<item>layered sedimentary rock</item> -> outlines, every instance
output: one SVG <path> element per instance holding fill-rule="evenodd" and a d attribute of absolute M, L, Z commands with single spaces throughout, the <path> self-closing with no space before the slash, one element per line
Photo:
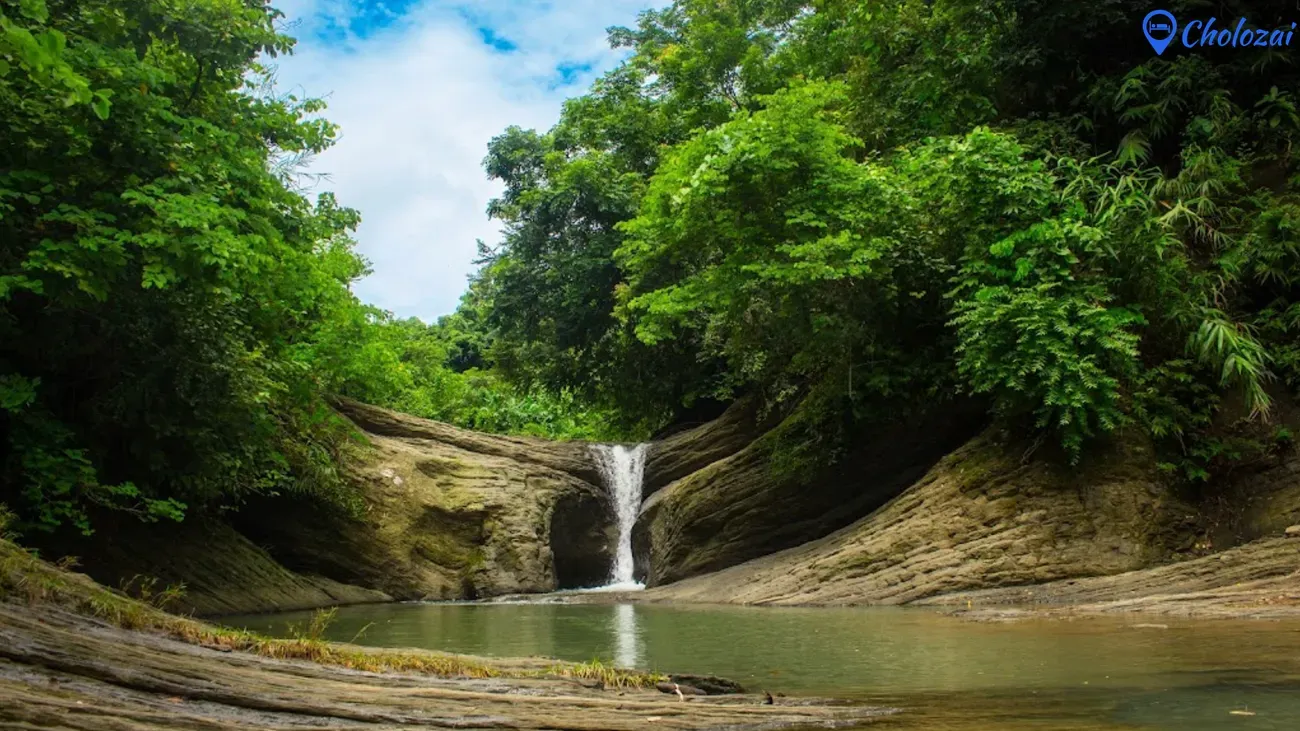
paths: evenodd
<path fill-rule="evenodd" d="M 158 595 L 169 587 L 184 586 L 184 594 L 167 605 L 171 611 L 208 615 L 242 612 L 302 609 L 333 605 L 386 601 L 392 598 L 384 592 L 338 582 L 320 575 L 290 571 L 260 547 L 223 522 L 193 518 L 181 524 L 161 523 L 146 525 L 126 520 L 102 523 L 93 538 L 64 544 L 56 554 L 77 556 L 74 565 L 108 585 L 134 595 Z"/>
<path fill-rule="evenodd" d="M 1139 612 L 1191 617 L 1236 618 L 1293 618 L 1300 614 L 1300 540 L 1289 539 L 1283 532 L 1233 548 L 1188 560 L 1112 575 L 1060 580 L 1042 584 L 952 593 L 920 600 L 916 604 L 957 608 L 975 618 L 1005 618 L 1031 613 L 1042 615 Z M 1014 609 L 1005 609 L 1000 605 L 1015 605 Z"/>
<path fill-rule="evenodd" d="M 677 480 L 687 476 L 740 451 L 774 425 L 775 417 L 762 414 L 755 399 L 746 398 L 736 402 L 718 418 L 650 443 L 647 452 L 643 483 L 643 495 L 647 498 L 655 492 Z"/>
<path fill-rule="evenodd" d="M 1300 524 L 1300 449 L 1293 448 L 1272 454 L 1256 463 L 1235 471 L 1220 490 L 1212 490 L 1208 498 L 1212 524 L 1210 535 L 1214 548 L 1234 546 L 1263 537 L 1273 536 L 1291 526 Z"/>
<path fill-rule="evenodd" d="M 280 515 L 250 515 L 245 521 L 248 531 L 269 545 L 271 553 L 294 569 L 379 589 L 397 598 L 477 598 L 503 594 L 541 592 L 602 583 L 609 569 L 612 546 L 610 504 L 585 445 L 481 434 L 353 402 L 342 402 L 338 408 L 367 433 L 369 446 L 345 462 L 345 474 L 366 500 L 363 516 L 325 515 L 305 504 L 280 510 Z"/>
<path fill-rule="evenodd" d="M 139 574 L 186 584 L 188 597 L 179 607 L 203 614 L 279 610 L 388 599 L 453 599 L 548 591 L 603 583 L 609 571 L 613 541 L 611 508 L 586 445 L 482 434 L 345 400 L 336 406 L 363 431 L 366 444 L 350 450 L 340 469 L 363 505 L 355 516 L 289 495 L 249 504 L 230 523 L 189 521 L 179 526 L 132 524 L 127 530 L 103 532 L 91 541 L 66 544 L 53 555 L 73 553 L 82 557 L 86 571 L 100 581 L 115 586 Z"/>
<path fill-rule="evenodd" d="M 1078 470 L 1044 459 L 1025 459 L 1023 446 L 1004 445 L 989 431 L 936 463 L 924 476 L 878 510 L 829 536 L 705 576 L 688 579 L 650 592 L 647 599 L 778 604 L 899 604 L 950 592 L 1039 583 L 1077 577 L 1117 574 L 1193 554 L 1201 528 L 1197 510 L 1179 500 L 1158 468 L 1152 450 L 1140 443 L 1122 441 Z"/>
<path fill-rule="evenodd" d="M 644 505 L 633 536 L 639 572 L 651 587 L 718 570 L 822 537 L 871 512 L 921 477 L 931 465 L 970 436 L 979 420 L 974 410 L 964 409 L 894 420 L 854 439 L 833 465 L 813 457 L 799 462 L 798 450 L 816 435 L 799 412 L 764 433 L 751 412 L 735 409 L 716 422 L 671 438 L 673 442 L 653 446 L 646 480 L 652 485 L 672 477 L 675 481 L 652 493 Z M 715 455 L 724 455 L 693 472 L 681 473 Z M 761 433 L 746 444 L 742 440 Z"/>

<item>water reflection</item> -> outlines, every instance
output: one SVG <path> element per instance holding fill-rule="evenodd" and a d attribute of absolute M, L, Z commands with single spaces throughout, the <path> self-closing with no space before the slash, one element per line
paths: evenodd
<path fill-rule="evenodd" d="M 816 609 L 535 603 L 504 605 L 446 604 L 392 604 L 343 608 L 326 635 L 347 642 L 369 624 L 359 643 L 391 647 L 420 647 L 472 654 L 517 657 L 535 655 L 663 671 L 715 674 L 736 680 L 752 689 L 856 698 L 909 709 L 891 723 L 893 728 L 995 731 L 1061 729 L 1096 731 L 1293 731 L 1300 728 L 1300 623 L 1210 621 L 1143 625 L 1133 620 L 975 624 L 927 612 L 896 609 Z M 310 613 L 227 619 L 228 623 L 274 634 L 286 633 L 288 624 L 309 621 Z M 1248 708 L 1255 716 L 1233 715 Z"/>
<path fill-rule="evenodd" d="M 621 667 L 634 668 L 638 667 L 641 663 L 642 654 L 638 646 L 640 641 L 637 630 L 636 615 L 636 606 L 631 604 L 619 604 L 614 609 L 613 621 L 614 645 L 615 649 L 614 658 L 615 664 Z"/>

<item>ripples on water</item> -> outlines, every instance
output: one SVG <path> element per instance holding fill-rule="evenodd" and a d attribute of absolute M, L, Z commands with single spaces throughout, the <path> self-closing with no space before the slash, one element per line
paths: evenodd
<path fill-rule="evenodd" d="M 418 647 L 489 656 L 544 656 L 576 661 L 598 659 L 628 667 L 715 674 L 738 680 L 754 690 L 847 697 L 905 707 L 908 713 L 888 723 L 893 728 L 994 730 L 1041 729 L 1188 731 L 1300 731 L 1300 623 L 1100 619 L 980 624 L 919 610 L 719 607 L 614 604 L 518 603 L 514 604 L 389 604 L 342 608 L 327 634 L 332 639 L 377 646 Z M 225 619 L 227 624 L 279 635 L 310 617 L 310 612 Z"/>

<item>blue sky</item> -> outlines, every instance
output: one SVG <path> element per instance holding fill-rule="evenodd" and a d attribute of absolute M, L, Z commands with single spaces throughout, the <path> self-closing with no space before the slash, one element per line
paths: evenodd
<path fill-rule="evenodd" d="M 440 0 L 278 0 L 288 32 L 299 39 L 294 55 L 276 60 L 280 89 L 327 99 L 327 118 L 341 126 L 340 143 L 312 163 L 309 172 L 326 176 L 314 188 L 335 191 L 344 204 L 360 209 L 363 221 L 357 235 L 361 252 L 371 261 L 374 273 L 355 287 L 359 297 L 402 316 L 416 316 L 429 321 L 454 310 L 473 268 L 477 239 L 499 241 L 499 223 L 487 220 L 486 204 L 500 189 L 481 170 L 488 140 L 511 124 L 546 130 L 557 120 L 562 100 L 582 93 L 592 80 L 621 59 L 606 43 L 606 27 L 634 24 L 639 11 L 664 4 L 662 0 L 483 0 L 475 3 Z"/>

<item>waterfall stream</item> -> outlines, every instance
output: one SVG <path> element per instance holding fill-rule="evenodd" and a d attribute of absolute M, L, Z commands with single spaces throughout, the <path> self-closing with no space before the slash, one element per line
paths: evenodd
<path fill-rule="evenodd" d="M 631 535 L 642 501 L 642 482 L 647 444 L 631 446 L 615 445 L 592 445 L 596 463 L 614 504 L 617 530 L 617 545 L 607 589 L 625 589 L 644 588 L 641 584 L 635 582 Z"/>

